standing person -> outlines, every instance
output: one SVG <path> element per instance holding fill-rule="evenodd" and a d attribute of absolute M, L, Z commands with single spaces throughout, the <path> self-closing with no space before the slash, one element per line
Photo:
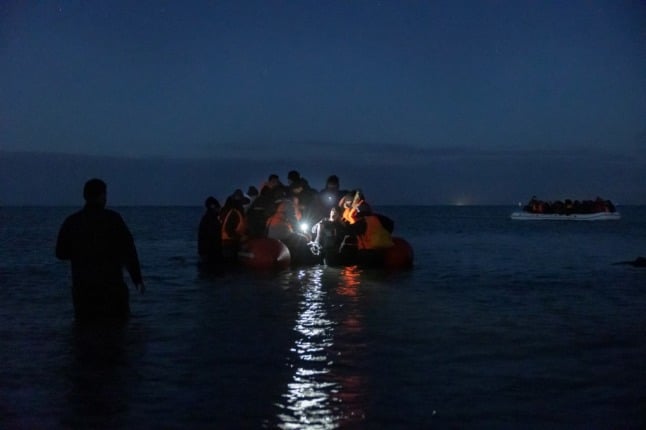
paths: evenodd
<path fill-rule="evenodd" d="M 275 213 L 278 203 L 286 196 L 286 189 L 280 182 L 278 175 L 274 174 L 270 174 L 267 181 L 262 186 L 258 197 L 254 199 L 246 213 L 249 238 L 266 237 L 266 223 L 269 217 Z"/>
<path fill-rule="evenodd" d="M 237 261 L 237 255 L 241 242 L 247 237 L 247 224 L 244 209 L 244 205 L 249 203 L 249 199 L 245 198 L 241 189 L 236 189 L 233 194 L 228 197 L 220 212 L 220 217 L 222 221 L 221 235 L 223 256 L 226 262 L 233 263 Z"/>
<path fill-rule="evenodd" d="M 261 188 L 260 193 L 262 195 L 264 191 L 270 193 L 273 200 L 277 200 L 283 197 L 289 188 L 282 184 L 277 174 L 270 174 L 267 181 L 263 185 Z M 274 208 L 271 212 L 273 213 Z"/>
<path fill-rule="evenodd" d="M 320 219 L 325 215 L 325 211 L 319 199 L 318 192 L 310 187 L 305 180 L 301 179 L 294 182 L 290 185 L 290 195 L 298 198 L 299 209 L 302 215 L 303 220 L 308 223 L 312 223 Z"/>
<path fill-rule="evenodd" d="M 245 196 L 248 200 L 249 198 L 249 203 L 244 205 L 244 207 L 245 213 L 247 213 L 250 207 L 258 196 L 259 196 L 259 192 L 257 188 L 255 186 L 251 185 L 250 187 L 249 185 L 247 192 L 246 191 Z"/>
<path fill-rule="evenodd" d="M 338 203 L 343 196 L 350 191 L 340 189 L 340 183 L 339 179 L 337 175 L 330 175 L 326 181 L 325 187 L 319 191 L 319 198 L 322 205 L 325 211 L 328 212 L 334 207 L 338 205 Z"/>
<path fill-rule="evenodd" d="M 222 224 L 219 215 L 221 207 L 217 199 L 210 195 L 205 202 L 206 210 L 201 219 L 198 231 L 198 252 L 203 262 L 209 265 L 222 263 L 222 245 L 221 230 Z"/>
<path fill-rule="evenodd" d="M 105 208 L 107 200 L 107 184 L 99 179 L 91 179 L 85 183 L 83 194 L 86 204 L 81 210 L 71 215 L 63 222 L 58 235 L 56 247 L 56 257 L 62 260 L 70 260 L 72 276 L 72 296 L 76 320 L 83 320 L 107 318 L 127 318 L 130 312 L 128 288 L 123 276 L 123 267 L 127 269 L 136 288 L 143 294 L 145 288 L 141 273 L 139 260 L 133 238 L 121 216 L 116 212 Z"/>
<path fill-rule="evenodd" d="M 295 170 L 291 170 L 290 172 L 289 170 L 287 177 L 287 182 L 288 180 L 287 186 L 290 187 L 293 183 L 301 180 L 301 176 L 299 172 Z"/>
<path fill-rule="evenodd" d="M 310 248 L 327 250 L 338 249 L 346 233 L 344 224 L 341 220 L 341 216 L 340 209 L 336 206 L 331 208 L 328 217 L 324 218 L 312 227 L 312 232 L 316 235 L 310 244 Z"/>

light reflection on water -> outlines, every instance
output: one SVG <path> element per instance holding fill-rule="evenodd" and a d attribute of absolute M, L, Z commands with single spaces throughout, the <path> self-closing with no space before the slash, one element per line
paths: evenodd
<path fill-rule="evenodd" d="M 340 363 L 346 369 L 356 369 L 352 354 L 352 346 L 344 345 L 345 340 L 338 337 L 344 332 L 351 333 L 361 329 L 362 322 L 355 305 L 349 305 L 343 312 L 342 319 L 334 320 L 328 311 L 330 304 L 328 295 L 332 292 L 341 296 L 349 297 L 352 303 L 357 301 L 357 289 L 360 284 L 359 271 L 355 268 L 344 269 L 334 279 L 333 283 L 325 282 L 324 271 L 330 269 L 322 267 L 299 270 L 295 275 L 298 279 L 302 294 L 299 310 L 293 330 L 298 334 L 291 352 L 295 354 L 292 379 L 283 395 L 284 402 L 279 405 L 280 410 L 278 427 L 284 429 L 334 429 L 352 421 L 363 419 L 364 413 L 357 410 L 361 379 L 356 375 L 343 375 L 339 368 Z"/>

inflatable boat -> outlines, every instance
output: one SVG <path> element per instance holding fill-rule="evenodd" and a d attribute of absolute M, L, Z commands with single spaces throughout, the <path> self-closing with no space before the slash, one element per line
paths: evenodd
<path fill-rule="evenodd" d="M 340 252 L 334 252 L 324 251 L 316 254 L 306 247 L 291 250 L 282 242 L 276 239 L 266 238 L 254 238 L 243 243 L 238 252 L 238 262 L 244 267 L 255 270 L 281 270 L 296 266 L 323 264 L 330 266 L 355 266 L 381 268 L 392 270 L 405 269 L 412 267 L 414 258 L 414 253 L 410 244 L 403 238 L 393 237 L 393 246 L 379 250 L 372 250 L 368 251 L 347 249 Z"/>
<path fill-rule="evenodd" d="M 577 213 L 565 214 L 556 214 L 534 213 L 523 211 L 518 212 L 513 212 L 510 216 L 512 220 L 557 220 L 580 221 L 595 221 L 618 220 L 621 218 L 620 213 L 616 212 Z"/>
<path fill-rule="evenodd" d="M 347 249 L 343 248 L 339 251 L 328 251 L 323 253 L 324 263 L 329 266 L 354 266 L 390 269 L 404 269 L 412 267 L 414 258 L 414 253 L 412 247 L 405 239 L 398 237 L 392 237 L 393 246 L 386 248 L 374 250 L 360 250 L 350 247 Z"/>

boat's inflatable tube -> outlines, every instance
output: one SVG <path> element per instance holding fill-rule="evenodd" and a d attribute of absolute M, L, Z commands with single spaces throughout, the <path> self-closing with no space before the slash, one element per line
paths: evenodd
<path fill-rule="evenodd" d="M 413 264 L 414 254 L 411 245 L 404 239 L 397 237 L 392 237 L 393 246 L 388 248 L 371 250 L 358 250 L 354 247 L 350 246 L 341 248 L 341 252 L 327 252 L 325 256 L 325 261 L 328 266 L 351 266 L 356 265 L 367 268 L 383 268 L 391 270 L 395 270 L 411 268 Z"/>
<path fill-rule="evenodd" d="M 384 254 L 383 263 L 384 267 L 390 269 L 403 269 L 412 267 L 414 258 L 414 254 L 412 246 L 404 239 L 399 237 L 393 237 L 392 240 L 394 244 L 392 247 L 386 249 Z"/>
<path fill-rule="evenodd" d="M 246 268 L 257 270 L 279 270 L 289 268 L 291 263 L 291 258 L 289 250 L 284 243 L 278 240 L 269 238 L 255 238 L 249 240 L 242 244 L 238 254 L 238 261 Z"/>
<path fill-rule="evenodd" d="M 254 270 L 280 270 L 289 268 L 293 264 L 317 264 L 321 261 L 306 261 L 300 258 L 293 260 L 290 252 L 287 246 L 279 240 L 267 238 L 257 238 L 249 240 L 242 244 L 238 254 L 238 260 L 243 267 Z M 405 239 L 398 237 L 393 237 L 393 246 L 384 250 L 366 252 L 360 251 L 347 254 L 345 253 L 330 255 L 327 261 L 328 265 L 337 266 L 357 265 L 368 267 L 380 267 L 388 269 L 406 269 L 413 266 L 414 255 L 413 248 Z"/>

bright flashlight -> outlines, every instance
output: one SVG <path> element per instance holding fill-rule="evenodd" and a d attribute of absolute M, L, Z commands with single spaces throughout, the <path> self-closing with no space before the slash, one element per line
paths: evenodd
<path fill-rule="evenodd" d="M 303 222 L 304 223 L 300 223 L 300 228 L 302 232 L 307 233 L 309 228 L 309 225 L 307 223 Z"/>

